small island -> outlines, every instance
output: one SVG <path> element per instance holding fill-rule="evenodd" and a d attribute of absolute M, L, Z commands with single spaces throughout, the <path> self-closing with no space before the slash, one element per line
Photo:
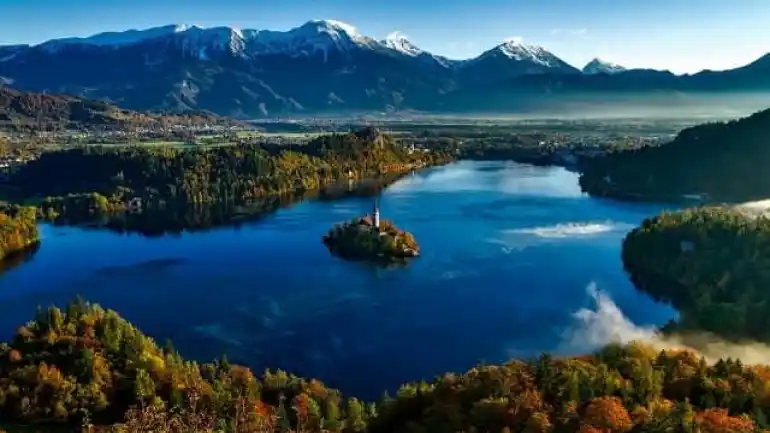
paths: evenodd
<path fill-rule="evenodd" d="M 376 200 L 371 214 L 334 226 L 322 240 L 332 253 L 347 259 L 358 260 L 366 260 L 390 263 L 397 262 L 403 262 L 408 258 L 419 256 L 419 247 L 412 234 L 401 230 L 387 220 L 380 220 L 379 208 Z"/>

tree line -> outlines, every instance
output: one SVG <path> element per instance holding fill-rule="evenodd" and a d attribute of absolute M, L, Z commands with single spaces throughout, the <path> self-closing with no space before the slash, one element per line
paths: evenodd
<path fill-rule="evenodd" d="M 370 404 L 326 387 L 319 381 L 300 378 L 282 371 L 267 371 L 259 378 L 247 368 L 232 364 L 225 358 L 202 364 L 184 359 L 168 342 L 162 348 L 115 312 L 78 299 L 61 308 L 39 309 L 34 319 L 20 328 L 12 341 L 0 345 L 0 415 L 5 422 L 40 425 L 99 426 L 103 431 L 144 432 L 425 432 L 682 432 L 756 432 L 770 427 L 770 367 L 745 365 L 737 360 L 724 359 L 710 365 L 692 352 L 671 350 L 659 352 L 644 344 L 610 345 L 593 354 L 575 358 L 557 358 L 545 354 L 532 361 L 511 361 L 503 365 L 478 366 L 463 374 L 447 373 L 431 381 L 403 385 L 395 394 Z"/>

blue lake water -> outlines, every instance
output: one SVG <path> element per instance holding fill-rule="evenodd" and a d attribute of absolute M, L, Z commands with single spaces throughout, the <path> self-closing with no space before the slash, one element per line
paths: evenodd
<path fill-rule="evenodd" d="M 371 199 L 353 197 L 336 201 L 306 201 L 244 226 L 155 238 L 68 227 L 43 226 L 43 245 L 32 259 L 0 276 L 0 337 L 7 340 L 18 326 L 32 318 L 37 305 L 62 304 L 77 294 L 117 311 L 161 343 L 169 337 L 184 356 L 207 361 L 226 351 L 231 361 L 249 365 L 258 371 L 271 366 L 319 379 L 350 394 L 372 399 L 406 381 L 429 379 L 445 371 L 464 371 L 480 362 L 500 362 L 513 357 L 530 357 L 547 350 L 563 353 L 591 350 L 590 343 L 604 336 L 574 317 L 578 309 L 598 310 L 588 288 L 593 283 L 612 300 L 609 315 L 621 315 L 637 326 L 660 325 L 676 315 L 673 310 L 636 291 L 622 270 L 619 246 L 625 233 L 647 216 L 657 214 L 663 206 L 621 203 L 591 198 L 581 193 L 576 175 L 560 168 L 527 166 L 507 162 L 467 162 L 426 170 L 398 181 L 382 193 L 381 214 L 415 235 L 424 253 L 405 268 L 383 269 L 333 258 L 319 240 L 333 224 L 371 210 Z"/>

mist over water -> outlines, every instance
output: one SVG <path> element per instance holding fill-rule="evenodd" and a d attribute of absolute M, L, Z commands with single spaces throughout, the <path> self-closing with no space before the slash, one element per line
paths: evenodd
<path fill-rule="evenodd" d="M 575 354 L 582 354 L 596 351 L 610 343 L 628 343 L 636 341 L 646 343 L 659 350 L 690 350 L 699 354 L 712 363 L 721 358 L 739 359 L 746 364 L 770 364 L 770 346 L 762 343 L 754 342 L 744 342 L 740 343 L 728 342 L 713 335 L 702 333 L 693 333 L 686 335 L 663 335 L 653 326 L 635 325 L 613 301 L 608 294 L 598 289 L 597 285 L 593 282 L 585 289 L 593 301 L 593 305 L 578 310 L 573 314 L 574 324 L 564 332 L 563 339 L 558 351 L 562 353 Z"/>

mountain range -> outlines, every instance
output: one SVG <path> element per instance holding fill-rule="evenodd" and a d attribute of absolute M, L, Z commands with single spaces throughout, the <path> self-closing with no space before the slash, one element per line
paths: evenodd
<path fill-rule="evenodd" d="M 54 39 L 37 45 L 0 46 L 0 83 L 29 91 L 65 93 L 108 101 L 132 109 L 186 109 L 205 110 L 237 117 L 256 117 L 333 112 L 372 112 L 413 110 L 429 112 L 451 112 L 524 109 L 534 101 L 559 100 L 562 95 L 680 91 L 704 92 L 770 90 L 770 54 L 744 67 L 726 71 L 704 71 L 691 75 L 676 75 L 667 71 L 626 68 L 596 59 L 579 70 L 543 47 L 509 39 L 472 59 L 453 60 L 422 50 L 398 32 L 381 41 L 364 35 L 348 24 L 331 20 L 314 20 L 287 31 L 243 30 L 227 27 L 202 28 L 194 26 L 172 25 L 142 30 L 103 33 L 83 38 Z"/>

